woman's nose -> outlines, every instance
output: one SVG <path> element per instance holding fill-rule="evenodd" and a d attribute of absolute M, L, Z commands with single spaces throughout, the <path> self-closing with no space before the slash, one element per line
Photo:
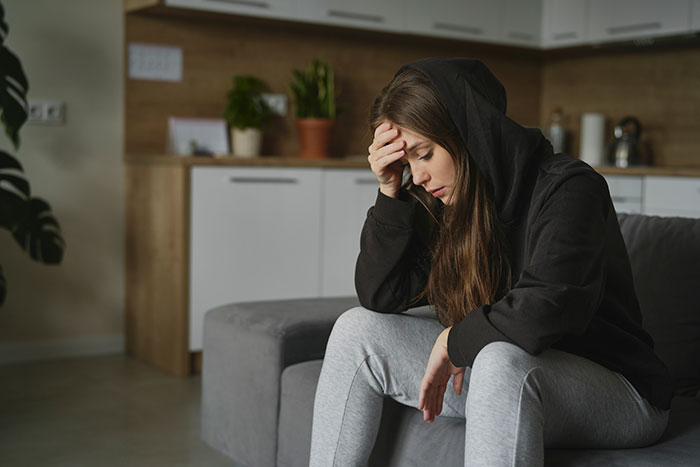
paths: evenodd
<path fill-rule="evenodd" d="M 422 185 L 427 182 L 429 178 L 427 173 L 425 170 L 419 169 L 415 169 L 417 170 L 412 170 L 412 175 L 413 183 L 416 185 Z"/>

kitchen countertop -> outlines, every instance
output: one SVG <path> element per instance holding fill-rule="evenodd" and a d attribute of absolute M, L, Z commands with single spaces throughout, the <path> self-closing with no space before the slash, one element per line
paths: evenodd
<path fill-rule="evenodd" d="M 260 167 L 298 167 L 347 168 L 369 168 L 367 156 L 361 155 L 342 158 L 316 159 L 304 159 L 293 156 L 266 156 L 251 158 L 226 156 L 222 157 L 190 157 L 170 155 L 125 155 L 125 162 L 130 165 L 142 164 L 151 165 L 204 166 L 237 166 Z M 606 175 L 651 176 L 673 176 L 700 177 L 700 167 L 673 167 L 639 166 L 624 168 L 609 166 L 595 167 L 599 173 Z"/>

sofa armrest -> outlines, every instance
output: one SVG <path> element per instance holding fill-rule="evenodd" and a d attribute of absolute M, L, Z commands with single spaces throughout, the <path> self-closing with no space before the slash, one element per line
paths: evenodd
<path fill-rule="evenodd" d="M 202 439 L 210 445 L 249 467 L 274 466 L 276 462 L 281 373 L 286 366 L 306 360 L 322 359 L 327 341 L 335 321 L 345 310 L 359 306 L 358 299 L 351 297 L 268 301 L 231 304 L 213 309 L 205 314 L 202 377 Z"/>

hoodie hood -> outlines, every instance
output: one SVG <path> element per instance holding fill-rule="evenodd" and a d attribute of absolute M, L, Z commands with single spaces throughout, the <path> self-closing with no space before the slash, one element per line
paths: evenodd
<path fill-rule="evenodd" d="M 462 142 L 467 149 L 469 155 L 492 188 L 492 193 L 499 217 L 504 224 L 510 224 L 519 218 L 521 201 L 526 200 L 534 182 L 534 173 L 543 157 L 552 155 L 551 145 L 538 129 L 525 128 L 505 116 L 507 99 L 504 87 L 481 61 L 463 58 L 430 58 L 409 63 L 401 67 L 396 75 L 409 67 L 418 70 L 429 79 L 457 128 Z"/>

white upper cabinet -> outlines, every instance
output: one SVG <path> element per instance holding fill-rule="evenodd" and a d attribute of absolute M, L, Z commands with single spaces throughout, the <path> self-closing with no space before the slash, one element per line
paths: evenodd
<path fill-rule="evenodd" d="M 501 37 L 501 42 L 509 44 L 533 47 L 538 47 L 541 42 L 542 0 L 504 0 L 502 14 L 502 25 L 500 29 Z"/>
<path fill-rule="evenodd" d="M 166 6 L 278 19 L 399 33 L 404 33 L 471 41 L 496 43 L 546 49 L 684 34 L 700 30 L 700 0 L 431 0 L 265 0 L 164 0 Z"/>
<path fill-rule="evenodd" d="M 691 7 L 691 31 L 700 31 L 700 0 L 693 0 Z"/>
<path fill-rule="evenodd" d="M 305 8 L 308 14 L 308 20 L 321 23 L 356 28 L 389 31 L 402 31 L 404 23 L 404 0 L 355 0 L 351 2 L 344 0 L 302 0 L 312 7 Z"/>
<path fill-rule="evenodd" d="M 436 0 L 432 1 L 418 0 L 406 0 L 405 7 L 405 32 L 414 33 L 440 37 L 487 42 L 498 42 L 501 38 L 500 29 L 502 5 L 502 0 L 485 1 L 475 0 Z"/>
<path fill-rule="evenodd" d="M 643 38 L 684 33 L 690 31 L 690 18 L 691 4 L 690 0 L 588 0 L 588 38 L 591 43 Z"/>
<path fill-rule="evenodd" d="M 165 5 L 169 6 L 196 9 L 215 12 L 246 15 L 259 17 L 280 18 L 291 18 L 295 16 L 300 0 L 165 0 Z"/>
<path fill-rule="evenodd" d="M 579 0 L 543 0 L 542 31 L 542 46 L 545 48 L 550 48 L 577 45 L 583 44 L 586 40 L 586 2 Z"/>

